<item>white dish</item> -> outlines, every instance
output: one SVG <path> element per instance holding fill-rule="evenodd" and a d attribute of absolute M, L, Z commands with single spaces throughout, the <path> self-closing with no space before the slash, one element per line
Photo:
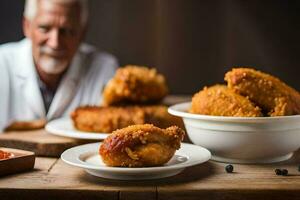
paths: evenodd
<path fill-rule="evenodd" d="M 154 179 L 167 177 L 175 175 L 179 173 L 188 167 L 202 163 L 208 161 L 211 157 L 210 152 L 206 149 L 196 145 L 182 143 L 181 148 L 177 150 L 175 154 L 169 162 L 162 166 L 156 167 L 133 168 L 117 167 L 109 167 L 104 164 L 98 152 L 101 143 L 92 143 L 71 148 L 62 153 L 61 157 L 64 162 L 71 165 L 85 169 L 88 173 L 95 176 L 109 179 L 128 180 L 137 180 Z"/>
<path fill-rule="evenodd" d="M 268 163 L 277 162 L 289 159 L 300 146 L 300 115 L 273 117 L 232 117 L 216 116 L 202 115 L 187 113 L 192 103 L 188 102 L 186 103 L 182 103 L 169 107 L 168 112 L 173 115 L 182 117 L 189 137 L 193 143 L 204 147 L 210 150 L 212 154 L 212 159 L 217 161 L 235 163 Z"/>
<path fill-rule="evenodd" d="M 46 126 L 45 129 L 50 133 L 56 135 L 73 138 L 81 139 L 98 140 L 104 139 L 110 134 L 106 133 L 102 133 L 86 132 L 80 131 L 74 128 L 72 121 L 70 118 L 60 118 L 49 122 Z"/>

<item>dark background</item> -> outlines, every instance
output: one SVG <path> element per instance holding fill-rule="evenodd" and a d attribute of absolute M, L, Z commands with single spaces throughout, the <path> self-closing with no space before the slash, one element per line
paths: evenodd
<path fill-rule="evenodd" d="M 166 76 L 172 93 L 177 94 L 192 94 L 206 85 L 223 82 L 224 73 L 234 66 L 251 66 L 279 77 L 294 88 L 300 90 L 300 48 L 300 6 L 299 1 L 279 0 L 254 0 L 250 1 L 234 0 L 90 0 L 90 16 L 89 29 L 86 41 L 117 56 L 121 65 L 130 64 L 146 65 L 155 67 Z M 24 1 L 16 0 L 0 0 L 0 44 L 21 39 L 23 37 L 21 25 Z"/>

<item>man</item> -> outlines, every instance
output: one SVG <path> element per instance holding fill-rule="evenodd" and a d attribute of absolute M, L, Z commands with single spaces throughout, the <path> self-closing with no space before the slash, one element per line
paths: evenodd
<path fill-rule="evenodd" d="M 87 2 L 84 0 L 26 0 L 23 23 L 23 28 L 26 38 L 19 42 L 2 45 L 0 48 L 0 131 L 8 127 L 12 128 L 20 125 L 28 126 L 27 122 L 38 119 L 45 119 L 49 120 L 63 116 L 68 116 L 70 112 L 80 105 L 91 105 L 100 104 L 101 98 L 101 91 L 105 84 L 113 75 L 118 64 L 116 59 L 112 55 L 102 52 L 97 52 L 94 47 L 84 44 L 80 44 L 84 36 L 87 24 Z"/>

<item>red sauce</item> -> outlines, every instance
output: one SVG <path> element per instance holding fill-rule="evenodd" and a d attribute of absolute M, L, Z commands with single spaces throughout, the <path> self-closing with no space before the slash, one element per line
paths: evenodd
<path fill-rule="evenodd" d="M 1 150 L 0 151 L 0 160 L 4 159 L 8 159 L 9 158 L 14 157 L 14 155 L 12 153 Z"/>

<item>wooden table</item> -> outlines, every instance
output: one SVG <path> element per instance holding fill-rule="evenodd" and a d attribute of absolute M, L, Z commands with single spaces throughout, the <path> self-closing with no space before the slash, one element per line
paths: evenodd
<path fill-rule="evenodd" d="M 145 181 L 121 181 L 111 180 L 94 177 L 88 174 L 82 169 L 73 167 L 66 164 L 60 159 L 47 157 L 37 157 L 35 167 L 33 171 L 24 173 L 0 177 L 0 199 L 61 199 L 117 199 L 135 199 L 137 200 L 158 199 L 174 200 L 179 199 L 207 199 L 211 200 L 216 199 L 252 199 L 261 200 L 270 199 L 277 200 L 300 199 L 300 172 L 297 171 L 300 164 L 300 150 L 298 150 L 290 160 L 285 162 L 269 165 L 234 165 L 234 173 L 229 174 L 224 171 L 225 164 L 212 161 L 199 165 L 185 169 L 182 173 L 172 177 L 162 179 Z M 274 172 L 275 168 L 285 168 L 289 170 L 289 176 L 277 176 Z M 172 104 L 190 99 L 190 97 L 182 97 L 178 98 L 169 98 L 168 104 Z"/>
<path fill-rule="evenodd" d="M 37 157 L 35 167 L 33 171 L 20 174 L 12 175 L 0 178 L 0 199 L 85 199 L 89 198 L 108 199 L 141 199 L 145 200 L 150 199 L 202 199 L 273 199 L 277 200 L 288 199 L 300 199 L 300 172 L 297 171 L 297 166 L 300 162 L 300 151 L 298 151 L 290 161 L 269 165 L 234 165 L 235 173 L 229 174 L 224 171 L 225 164 L 211 161 L 206 163 L 185 169 L 182 173 L 172 177 L 157 180 L 145 181 L 120 181 L 104 179 L 91 176 L 81 169 L 67 165 L 61 159 L 44 157 Z M 274 172 L 274 168 L 285 168 L 289 170 L 289 176 L 277 176 Z"/>

